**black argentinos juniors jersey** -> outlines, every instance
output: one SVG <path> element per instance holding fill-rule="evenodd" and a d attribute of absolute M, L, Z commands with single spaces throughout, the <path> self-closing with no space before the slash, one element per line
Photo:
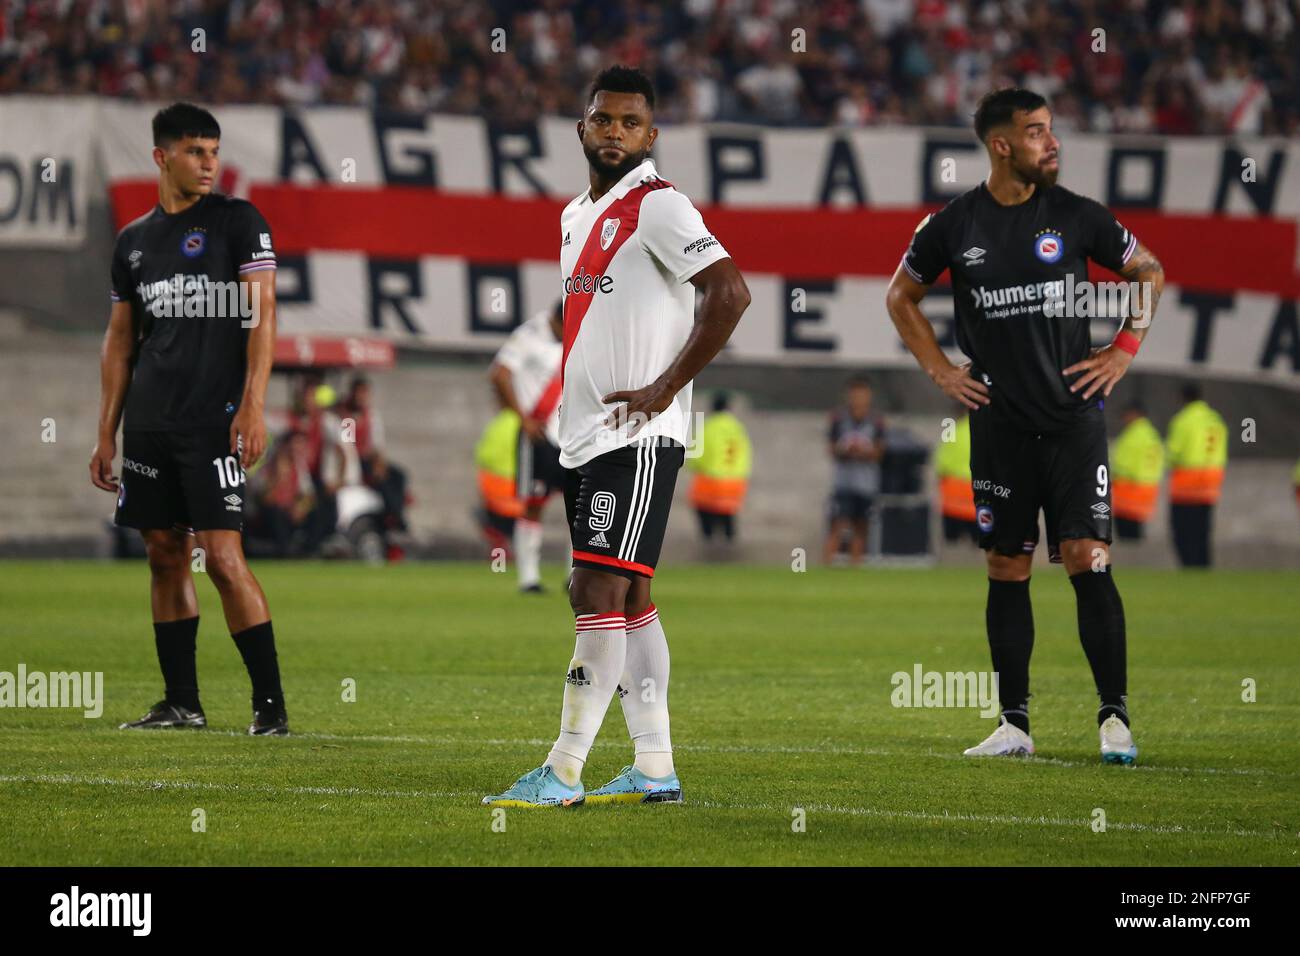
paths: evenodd
<path fill-rule="evenodd" d="M 1097 406 L 1097 396 L 1086 403 L 1068 387 L 1077 376 L 1064 377 L 1063 370 L 1090 355 L 1090 320 L 1087 316 L 1044 315 L 1044 301 L 1050 297 L 1063 301 L 1067 293 L 1066 277 L 1072 275 L 1076 287 L 1087 279 L 1087 258 L 1118 272 L 1134 253 L 1138 241 L 1101 204 L 1059 186 L 1037 188 L 1028 201 L 1011 207 L 999 204 L 983 184 L 957 197 L 920 224 L 903 259 L 903 267 L 916 281 L 929 286 L 946 270 L 951 270 L 958 346 L 972 360 L 972 375 L 985 379 L 997 417 L 1018 428 L 1037 432 L 1058 431 L 1075 423 L 1087 409 Z"/>
<path fill-rule="evenodd" d="M 212 193 L 182 212 L 168 215 L 160 206 L 125 227 L 117 238 L 112 261 L 112 299 L 131 303 L 137 339 L 131 380 L 124 408 L 125 431 L 166 431 L 228 426 L 238 407 L 244 386 L 249 319 L 241 318 L 240 307 L 251 306 L 247 296 L 239 302 L 239 278 L 276 268 L 269 225 L 250 202 Z"/>

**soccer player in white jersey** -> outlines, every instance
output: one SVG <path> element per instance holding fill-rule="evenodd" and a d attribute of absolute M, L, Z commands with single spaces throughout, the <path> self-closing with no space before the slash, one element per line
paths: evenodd
<path fill-rule="evenodd" d="M 558 410 L 561 383 L 560 372 L 562 353 L 562 302 L 558 300 L 554 307 L 529 319 L 512 332 L 495 357 L 488 375 L 503 407 L 513 409 L 521 419 L 516 461 L 516 493 L 525 511 L 516 521 L 513 542 L 520 590 L 524 593 L 544 593 L 540 581 L 543 507 L 552 493 L 564 491 L 565 473 L 560 464 Z"/>
<path fill-rule="evenodd" d="M 648 155 L 659 131 L 653 126 L 654 89 L 638 70 L 614 66 L 596 76 L 577 132 L 590 169 L 590 188 L 564 208 L 559 236 L 564 306 L 560 441 L 574 568 L 568 596 L 576 618 L 576 645 L 565 682 L 560 734 L 542 766 L 523 775 L 506 792 L 483 798 L 489 806 L 570 806 L 585 802 L 681 802 L 681 786 L 673 765 L 667 702 L 670 653 L 650 588 L 664 533 L 678 470 L 683 462 L 691 407 L 691 382 L 727 341 L 751 298 L 740 272 L 689 200 L 659 176 Z M 635 760 L 606 785 L 587 794 L 580 779 L 591 747 L 616 691 L 634 744 Z M 697 315 L 696 292 L 703 293 Z"/>

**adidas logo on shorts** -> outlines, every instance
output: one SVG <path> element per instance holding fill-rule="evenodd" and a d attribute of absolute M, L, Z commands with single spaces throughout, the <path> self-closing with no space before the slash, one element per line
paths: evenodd
<path fill-rule="evenodd" d="M 603 531 L 598 533 L 587 542 L 588 546 L 600 547 L 608 549 L 610 545 Z"/>

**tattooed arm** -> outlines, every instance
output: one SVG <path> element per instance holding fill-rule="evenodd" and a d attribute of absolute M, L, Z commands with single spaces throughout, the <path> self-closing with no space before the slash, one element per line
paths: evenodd
<path fill-rule="evenodd" d="M 1145 338 L 1154 317 L 1156 306 L 1164 287 L 1164 273 L 1160 261 L 1143 245 L 1139 242 L 1134 253 L 1120 271 L 1121 276 L 1136 284 L 1136 294 L 1129 296 L 1129 314 L 1121 325 L 1117 338 L 1126 334 L 1137 339 L 1139 344 Z M 1109 397 L 1114 386 L 1124 375 L 1133 361 L 1136 349 L 1131 353 L 1113 342 L 1108 345 L 1093 351 L 1090 357 L 1063 370 L 1066 376 L 1083 372 L 1070 387 L 1071 393 L 1084 389 L 1083 399 L 1089 399 L 1100 390 L 1104 397 Z"/>

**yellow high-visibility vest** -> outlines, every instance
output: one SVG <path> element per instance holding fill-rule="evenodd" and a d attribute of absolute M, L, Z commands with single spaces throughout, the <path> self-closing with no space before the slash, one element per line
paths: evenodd
<path fill-rule="evenodd" d="M 494 475 L 514 479 L 516 472 L 517 445 L 521 419 L 512 409 L 502 409 L 486 426 L 475 448 L 475 461 L 479 468 Z"/>
<path fill-rule="evenodd" d="M 1158 484 L 1163 474 L 1165 453 L 1164 446 L 1158 431 L 1148 418 L 1142 417 L 1133 421 L 1122 430 L 1116 441 L 1111 455 L 1112 473 L 1115 480 L 1124 479 L 1141 484 Z"/>
<path fill-rule="evenodd" d="M 710 414 L 705 420 L 700 435 L 700 456 L 686 459 L 690 470 L 704 476 L 721 479 L 746 479 L 750 476 L 752 467 L 752 450 L 747 431 L 741 422 L 729 411 Z"/>
<path fill-rule="evenodd" d="M 941 441 L 936 450 L 934 459 L 936 472 L 939 477 L 952 477 L 971 480 L 970 456 L 971 446 L 970 416 L 964 415 L 956 423 L 953 442 Z"/>
<path fill-rule="evenodd" d="M 1187 404 L 1171 419 L 1167 439 L 1168 460 L 1171 470 L 1170 493 L 1171 501 L 1176 504 L 1215 504 L 1219 498 L 1227 456 L 1227 427 L 1220 415 L 1200 399 Z"/>

